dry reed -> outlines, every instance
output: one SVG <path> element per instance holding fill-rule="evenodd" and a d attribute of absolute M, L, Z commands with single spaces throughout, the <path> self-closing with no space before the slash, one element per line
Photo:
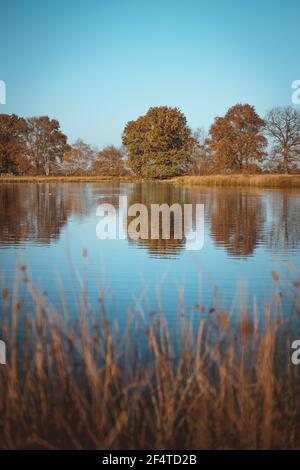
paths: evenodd
<path fill-rule="evenodd" d="M 195 176 L 182 176 L 166 180 L 154 180 L 136 177 L 133 175 L 119 176 L 91 176 L 87 175 L 83 176 L 4 176 L 0 177 L 0 183 L 83 183 L 92 182 L 97 183 L 106 182 L 135 182 L 160 181 L 183 185 L 224 186 L 246 186 L 266 188 L 300 188 L 300 175 L 263 174 L 254 175 L 238 174 L 230 175 L 217 175 Z"/>
<path fill-rule="evenodd" d="M 281 311 L 281 299 L 276 297 L 273 305 L 266 305 L 262 318 L 255 307 L 252 312 L 240 312 L 239 321 L 216 308 L 213 313 L 196 307 L 190 317 L 182 307 L 175 327 L 171 328 L 163 315 L 152 314 L 144 317 L 133 310 L 128 314 L 126 327 L 122 333 L 107 317 L 103 296 L 99 296 L 99 311 L 91 315 L 86 292 L 78 302 L 79 314 L 76 321 L 50 305 L 45 295 L 37 292 L 23 267 L 20 274 L 33 300 L 34 309 L 26 315 L 26 308 L 19 297 L 17 283 L 12 293 L 5 290 L 2 296 L 1 319 L 2 337 L 7 342 L 8 364 L 0 367 L 0 448 L 5 449 L 36 448 L 59 449 L 158 449 L 259 449 L 300 448 L 300 405 L 298 368 L 291 363 L 290 354 L 291 341 L 299 331 L 292 330 L 291 316 L 287 321 Z M 298 283 L 293 283 L 295 319 L 300 312 L 299 303 L 300 297 Z"/>
<path fill-rule="evenodd" d="M 131 176 L 91 176 L 87 175 L 83 176 L 39 176 L 0 176 L 0 183 L 68 183 L 103 182 L 118 181 L 123 182 L 127 182 L 135 180 L 135 178 Z"/>
<path fill-rule="evenodd" d="M 269 174 L 253 175 L 233 174 L 231 175 L 217 175 L 195 176 L 184 176 L 175 178 L 170 180 L 176 184 L 191 186 L 193 185 L 212 186 L 243 186 L 267 188 L 300 188 L 300 175 L 291 175 Z"/>

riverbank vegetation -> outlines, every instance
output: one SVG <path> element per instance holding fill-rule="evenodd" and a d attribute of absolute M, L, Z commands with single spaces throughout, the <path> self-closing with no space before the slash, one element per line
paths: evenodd
<path fill-rule="evenodd" d="M 146 114 L 126 124 L 122 137 L 122 147 L 110 145 L 100 150 L 78 139 L 73 145 L 69 143 L 66 135 L 62 132 L 58 121 L 45 116 L 26 119 L 15 115 L 0 115 L 0 174 L 2 179 L 11 176 L 92 177 L 122 177 L 127 176 L 157 180 L 185 176 L 230 175 L 227 181 L 237 182 L 238 178 L 231 179 L 231 175 L 280 174 L 300 174 L 300 112 L 291 107 L 279 107 L 269 111 L 265 118 L 260 117 L 254 107 L 248 104 L 237 104 L 229 109 L 224 116 L 216 117 L 207 134 L 203 129 L 191 130 L 183 113 L 178 109 L 165 106 L 150 108 Z M 297 181 L 278 178 L 277 183 L 291 181 Z"/>
<path fill-rule="evenodd" d="M 31 298 L 32 307 L 18 295 L 18 287 L 3 290 L 1 302 L 1 337 L 7 344 L 7 366 L 0 366 L 0 425 L 0 448 L 5 449 L 37 448 L 50 449 L 158 449 L 300 449 L 300 424 L 299 367 L 291 362 L 292 340 L 299 338 L 300 284 L 295 280 L 289 289 L 293 307 L 287 318 L 283 312 L 279 275 L 273 272 L 274 299 L 265 304 L 264 312 L 259 312 L 257 306 L 240 305 L 237 316 L 233 316 L 214 303 L 208 307 L 196 302 L 192 312 L 187 312 L 183 303 L 179 298 L 177 320 L 171 327 L 162 313 L 144 311 L 140 305 L 129 308 L 126 327 L 119 329 L 114 321 L 108 321 L 105 305 L 105 293 L 99 293 L 99 312 L 91 312 L 85 282 L 77 298 L 78 315 L 76 320 L 69 318 L 68 304 L 62 291 L 61 302 L 54 307 L 49 303 L 46 293 L 38 292 L 32 284 L 24 266 L 20 266 L 19 275 Z"/>
<path fill-rule="evenodd" d="M 267 174 L 250 175 L 242 174 L 235 174 L 231 175 L 215 175 L 193 176 L 184 176 L 171 179 L 170 182 L 177 184 L 189 186 L 240 186 L 264 188 L 300 188 L 300 175 L 289 175 Z"/>
<path fill-rule="evenodd" d="M 51 176 L 21 176 L 8 175 L 0 177 L 0 183 L 50 183 L 74 183 L 97 182 L 122 181 L 126 182 L 135 181 L 144 181 L 144 179 L 135 177 L 130 175 L 124 176 L 94 176 L 90 175 L 80 176 L 61 176 L 57 175 Z"/>
<path fill-rule="evenodd" d="M 188 186 L 217 186 L 240 187 L 275 188 L 300 188 L 300 175 L 260 174 L 249 175 L 245 174 L 234 174 L 232 175 L 212 175 L 194 176 L 190 175 L 161 180 L 158 180 L 162 183 L 167 183 Z M 122 176 L 57 176 L 1 176 L 0 183 L 81 183 L 122 182 L 127 183 L 132 182 L 139 183 L 143 182 L 158 181 L 153 179 L 138 177 L 129 174 Z"/>

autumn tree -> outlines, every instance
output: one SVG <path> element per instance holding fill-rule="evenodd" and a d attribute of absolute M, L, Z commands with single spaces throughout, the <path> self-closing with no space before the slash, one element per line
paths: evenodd
<path fill-rule="evenodd" d="M 124 154 L 124 150 L 121 148 L 117 148 L 112 145 L 104 148 L 99 152 L 98 152 L 94 161 L 93 162 L 91 171 L 93 175 L 114 176 L 120 176 L 125 173 Z"/>
<path fill-rule="evenodd" d="M 35 174 L 41 174 L 48 175 L 56 169 L 58 164 L 61 160 L 65 152 L 68 148 L 67 143 L 67 137 L 61 132 L 59 122 L 53 118 L 53 120 L 46 116 L 34 117 L 28 119 L 28 145 L 29 155 Z"/>
<path fill-rule="evenodd" d="M 267 142 L 263 132 L 265 122 L 256 112 L 254 107 L 248 104 L 237 104 L 229 109 L 224 117 L 217 117 L 212 125 L 210 129 L 210 136 L 209 149 L 212 158 L 214 171 L 225 171 L 238 172 L 258 170 L 259 168 L 258 164 L 265 158 L 265 149 Z"/>
<path fill-rule="evenodd" d="M 18 171 L 22 165 L 22 163 L 25 159 L 26 151 L 26 145 L 27 123 L 25 119 L 14 114 L 10 115 L 2 114 L 0 116 L 0 173 L 14 173 Z"/>
<path fill-rule="evenodd" d="M 96 151 L 89 145 L 84 142 L 79 138 L 72 146 L 69 146 L 63 156 L 61 168 L 64 173 L 68 175 L 84 175 L 88 173 L 92 166 L 94 160 L 96 156 Z"/>
<path fill-rule="evenodd" d="M 161 178 L 166 178 L 186 173 L 191 164 L 191 154 L 193 146 L 193 139 L 184 114 L 178 109 L 165 106 L 150 108 L 147 113 L 136 120 L 128 122 L 124 130 L 123 137 L 123 143 L 126 148 L 128 156 L 128 166 L 135 175 L 144 177 Z"/>
<path fill-rule="evenodd" d="M 268 112 L 266 118 L 266 131 L 271 140 L 271 150 L 270 154 L 271 160 L 271 169 L 288 173 L 295 170 L 299 170 L 300 158 L 300 112 L 289 106 L 285 107 L 277 107 Z"/>

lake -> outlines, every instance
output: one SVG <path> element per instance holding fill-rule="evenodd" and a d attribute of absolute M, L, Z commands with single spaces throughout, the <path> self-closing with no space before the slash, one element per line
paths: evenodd
<path fill-rule="evenodd" d="M 69 309 L 72 316 L 77 316 L 76 296 L 86 284 L 91 311 L 98 307 L 99 295 L 103 295 L 109 314 L 124 322 L 129 308 L 135 307 L 146 314 L 152 311 L 163 311 L 171 321 L 179 310 L 185 308 L 188 313 L 196 314 L 200 304 L 208 312 L 213 307 L 225 309 L 234 315 L 241 300 L 252 305 L 254 298 L 260 307 L 272 297 L 275 289 L 280 288 L 286 305 L 285 312 L 289 311 L 290 297 L 288 283 L 292 280 L 299 278 L 300 258 L 300 191 L 238 188 L 181 187 L 166 183 L 109 183 L 82 183 L 0 184 L 1 211 L 0 216 L 0 258 L 2 287 L 11 288 L 18 264 L 24 264 L 34 284 L 41 292 L 45 291 L 51 303 L 61 310 L 63 295 L 67 298 Z M 109 203 L 118 209 L 120 195 L 127 196 L 128 204 L 143 203 L 147 207 L 154 203 L 204 204 L 204 244 L 202 250 L 192 251 L 186 250 L 186 241 L 177 239 L 133 240 L 127 238 L 114 240 L 99 240 L 96 235 L 96 228 L 99 221 L 96 211 L 98 204 Z M 272 271 L 280 274 L 279 284 L 272 277 Z M 21 285 L 25 300 L 27 294 Z"/>

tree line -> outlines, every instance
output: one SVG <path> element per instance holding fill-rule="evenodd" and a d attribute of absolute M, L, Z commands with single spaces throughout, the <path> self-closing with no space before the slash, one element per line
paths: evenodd
<path fill-rule="evenodd" d="M 300 112 L 291 107 L 277 107 L 268 112 L 264 118 L 260 117 L 253 106 L 246 104 L 237 104 L 229 109 L 224 116 L 215 118 L 207 134 L 202 128 L 193 131 L 187 124 L 186 116 L 178 109 L 165 106 L 150 108 L 145 115 L 127 123 L 123 132 L 121 147 L 107 146 L 100 150 L 80 140 L 70 146 L 66 135 L 61 131 L 59 122 L 46 116 L 25 118 L 14 115 L 0 114 L 0 175 L 78 175 L 121 176 L 129 173 L 142 178 L 166 178 L 188 174 L 197 175 L 220 173 L 259 173 L 263 172 L 288 173 L 300 173 Z"/>

